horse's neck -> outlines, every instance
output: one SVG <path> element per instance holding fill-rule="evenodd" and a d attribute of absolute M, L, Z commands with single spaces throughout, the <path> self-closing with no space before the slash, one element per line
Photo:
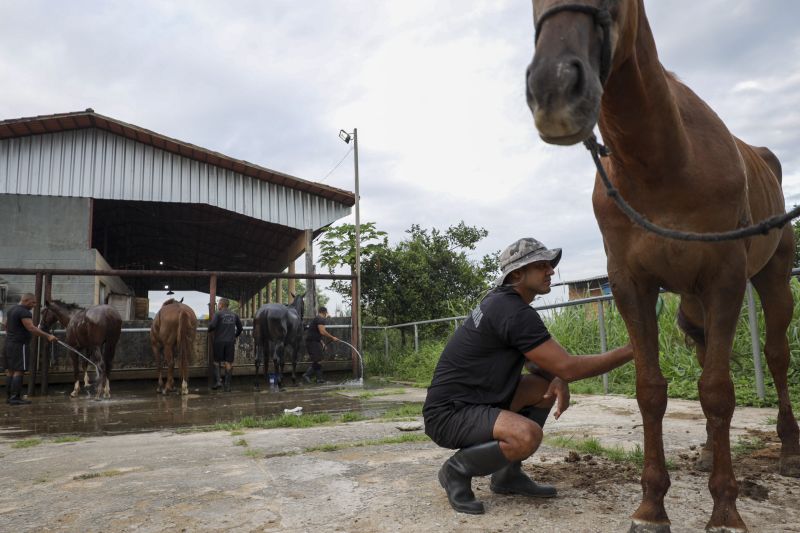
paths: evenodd
<path fill-rule="evenodd" d="M 294 300 L 291 305 L 291 306 L 297 313 L 300 318 L 302 318 L 302 310 L 303 312 L 302 305 L 302 297 L 298 296 L 296 296 Z"/>
<path fill-rule="evenodd" d="M 599 125 L 604 141 L 611 150 L 613 159 L 624 167 L 634 170 L 644 167 L 649 170 L 644 174 L 658 179 L 659 172 L 653 173 L 654 168 L 662 170 L 668 176 L 670 171 L 685 164 L 685 158 L 688 153 L 688 142 L 677 102 L 671 88 L 668 76 L 659 60 L 654 39 L 642 5 L 640 5 L 637 22 L 629 26 L 629 31 L 636 31 L 634 48 L 627 59 L 612 71 L 606 84 L 602 101 Z"/>

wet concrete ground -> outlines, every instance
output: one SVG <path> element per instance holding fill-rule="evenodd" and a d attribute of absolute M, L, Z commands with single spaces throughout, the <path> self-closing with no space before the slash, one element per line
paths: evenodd
<path fill-rule="evenodd" d="M 164 396 L 155 392 L 155 382 L 146 381 L 124 382 L 112 382 L 111 399 L 96 401 L 84 392 L 77 398 L 69 398 L 70 386 L 52 387 L 48 397 L 34 396 L 32 405 L 11 407 L 4 404 L 0 405 L 0 439 L 17 439 L 33 436 L 56 436 L 61 435 L 94 436 L 172 430 L 197 426 L 210 426 L 217 423 L 236 421 L 246 416 L 267 417 L 283 414 L 283 410 L 302 406 L 304 414 L 356 412 L 369 418 L 378 415 L 389 406 L 396 406 L 397 402 L 366 400 L 353 393 L 344 393 L 371 387 L 370 382 L 363 386 L 333 382 L 319 385 L 287 386 L 284 391 L 268 390 L 262 385 L 261 390 L 254 390 L 252 376 L 235 378 L 231 393 L 209 390 L 205 379 L 195 380 L 190 383 L 190 394 L 186 396 L 174 394 Z"/>

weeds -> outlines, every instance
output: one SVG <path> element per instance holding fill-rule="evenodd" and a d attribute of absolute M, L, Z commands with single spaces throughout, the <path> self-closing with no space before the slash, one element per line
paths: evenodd
<path fill-rule="evenodd" d="M 81 437 L 75 436 L 61 436 L 63 437 L 58 437 L 53 440 L 54 443 L 63 443 L 76 442 L 81 440 Z"/>
<path fill-rule="evenodd" d="M 237 441 L 234 442 L 234 445 L 237 446 L 241 446 L 245 447 L 249 446 L 246 440 L 242 438 Z"/>
<path fill-rule="evenodd" d="M 330 444 L 325 444 L 304 449 L 304 453 L 317 452 L 315 451 L 329 452 L 336 451 L 341 449 L 357 447 L 374 446 L 414 442 L 422 442 L 431 440 L 426 435 L 422 434 L 406 434 L 398 436 L 361 441 Z"/>
<path fill-rule="evenodd" d="M 123 474 L 123 472 L 116 470 L 107 470 L 109 471 L 95 472 L 78 475 L 73 477 L 73 480 L 86 480 L 95 478 L 106 477 L 111 477 Z"/>
<path fill-rule="evenodd" d="M 422 415 L 422 410 L 423 404 L 419 403 L 407 403 L 388 410 L 383 414 L 381 418 L 387 420 L 402 420 L 412 418 L 416 418 Z"/>
<path fill-rule="evenodd" d="M 14 442 L 11 445 L 12 448 L 20 449 L 33 447 L 42 444 L 42 440 L 37 438 L 32 438 L 30 439 L 26 439 Z"/>
<path fill-rule="evenodd" d="M 610 447 L 603 446 L 597 438 L 589 438 L 576 440 L 572 437 L 556 436 L 545 437 L 545 443 L 551 446 L 573 450 L 580 453 L 588 454 L 603 457 L 617 463 L 632 463 L 642 467 L 644 463 L 644 454 L 642 448 L 637 444 L 633 450 L 626 450 L 620 446 Z M 667 458 L 666 463 L 667 468 L 671 470 L 675 468 L 675 463 L 671 460 Z"/>

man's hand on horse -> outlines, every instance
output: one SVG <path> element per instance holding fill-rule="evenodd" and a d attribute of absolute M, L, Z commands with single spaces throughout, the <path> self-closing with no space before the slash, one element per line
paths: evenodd
<path fill-rule="evenodd" d="M 543 399 L 548 400 L 554 396 L 556 398 L 554 415 L 555 419 L 558 419 L 562 413 L 568 409 L 570 401 L 570 393 L 568 384 L 559 378 L 557 377 L 551 381 L 547 391 L 543 396 Z"/>

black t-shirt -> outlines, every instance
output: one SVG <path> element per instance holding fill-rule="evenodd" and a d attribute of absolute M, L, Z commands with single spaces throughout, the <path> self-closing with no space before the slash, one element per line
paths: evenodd
<path fill-rule="evenodd" d="M 318 315 L 313 318 L 309 325 L 306 337 L 306 341 L 321 341 L 322 335 L 320 334 L 318 326 L 321 325 L 326 325 L 327 323 L 326 319 Z"/>
<path fill-rule="evenodd" d="M 32 338 L 32 334 L 26 329 L 22 322 L 23 318 L 33 318 L 31 310 L 21 305 L 15 305 L 8 311 L 7 318 L 7 340 L 19 344 L 26 344 L 30 342 Z"/>
<path fill-rule="evenodd" d="M 454 401 L 472 404 L 485 404 L 507 408 L 517 387 L 525 359 L 524 354 L 551 338 L 537 311 L 524 302 L 519 294 L 510 287 L 499 287 L 486 296 L 456 332 L 447 344 L 436 367 L 431 385 L 428 390 L 424 410 L 434 409 Z"/>
<path fill-rule="evenodd" d="M 209 331 L 215 331 L 214 343 L 235 343 L 235 338 L 240 335 L 243 329 L 240 319 L 235 313 L 227 309 L 223 309 L 216 312 L 208 328 Z"/>

